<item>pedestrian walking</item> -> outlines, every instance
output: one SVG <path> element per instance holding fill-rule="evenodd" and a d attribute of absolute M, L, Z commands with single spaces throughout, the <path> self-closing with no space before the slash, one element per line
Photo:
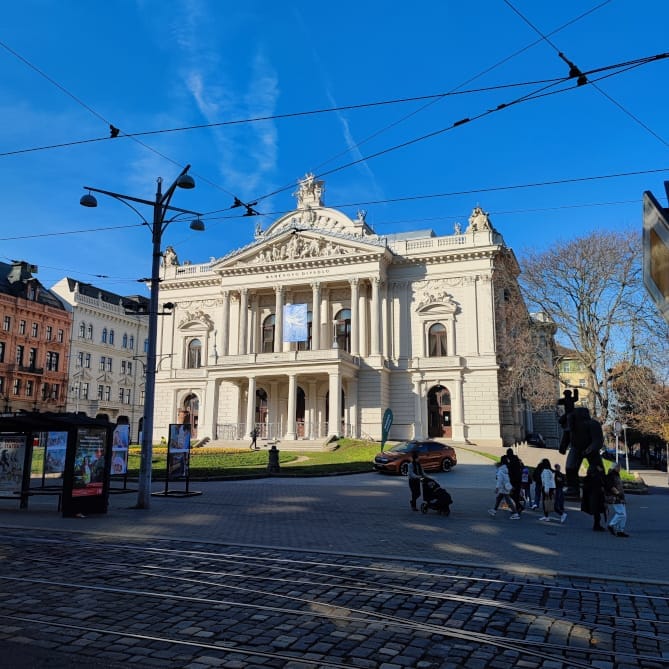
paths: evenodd
<path fill-rule="evenodd" d="M 505 454 L 497 464 L 496 479 L 496 489 L 495 487 L 496 497 L 494 507 L 487 511 L 493 518 L 496 514 L 502 500 L 505 501 L 512 513 L 510 519 L 515 520 L 520 519 L 520 515 L 513 499 L 511 496 L 512 486 L 509 476 L 508 467 L 508 459 Z"/>
<path fill-rule="evenodd" d="M 519 513 L 523 510 L 523 506 L 521 502 L 522 473 L 523 463 L 520 459 L 514 452 L 512 448 L 508 448 L 506 452 L 508 473 L 512 488 L 511 495 L 518 513 Z"/>
<path fill-rule="evenodd" d="M 542 460 L 534 469 L 532 475 L 532 479 L 534 483 L 534 497 L 532 503 L 532 510 L 538 510 L 542 503 L 542 485 L 541 474 L 543 466 L 544 461 Z"/>
<path fill-rule="evenodd" d="M 583 493 L 581 503 L 581 510 L 593 516 L 593 531 L 606 531 L 601 522 L 602 516 L 606 514 L 605 497 L 605 483 L 603 467 L 600 465 L 591 465 L 588 469 L 583 485 Z"/>
<path fill-rule="evenodd" d="M 605 484 L 606 500 L 612 507 L 613 514 L 607 525 L 609 532 L 615 536 L 623 538 L 630 537 L 625 531 L 627 517 L 625 499 L 622 481 L 620 474 L 620 463 L 615 463 L 611 467 L 605 477 Z"/>
<path fill-rule="evenodd" d="M 548 459 L 543 459 L 541 463 L 542 500 L 543 516 L 538 519 L 541 521 L 550 521 L 550 513 L 556 513 L 559 518 L 561 523 L 564 523 L 568 514 L 559 511 L 555 503 L 556 497 L 556 488 L 555 475 Z"/>
<path fill-rule="evenodd" d="M 408 466 L 408 478 L 411 495 L 410 503 L 411 507 L 414 511 L 417 511 L 417 501 L 421 495 L 421 484 L 424 474 L 423 469 L 418 459 L 418 451 L 414 450 L 412 453 L 412 459 Z"/>
<path fill-rule="evenodd" d="M 254 428 L 251 432 L 250 434 L 251 438 L 250 449 L 253 450 L 258 450 L 257 443 L 258 432 L 257 428 Z"/>
<path fill-rule="evenodd" d="M 526 507 L 531 507 L 532 503 L 531 496 L 531 481 L 529 468 L 527 466 L 523 466 L 521 476 L 521 488 L 522 494 L 524 501 Z"/>
<path fill-rule="evenodd" d="M 566 476 L 561 470 L 560 465 L 556 463 L 554 466 L 555 492 L 555 511 L 561 515 L 565 513 L 565 509 L 564 505 L 565 501 L 564 489 L 566 484 Z"/>

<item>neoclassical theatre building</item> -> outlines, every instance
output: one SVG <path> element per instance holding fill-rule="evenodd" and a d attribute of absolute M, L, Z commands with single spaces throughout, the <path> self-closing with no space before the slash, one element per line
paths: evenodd
<path fill-rule="evenodd" d="M 159 319 L 154 440 L 166 435 L 170 423 L 190 422 L 194 435 L 201 439 L 246 439 L 254 427 L 262 438 L 323 440 L 335 434 L 380 439 L 383 413 L 390 407 L 394 418 L 389 439 L 447 437 L 455 442 L 512 439 L 523 432 L 522 411 L 499 401 L 498 345 L 503 339 L 496 331 L 496 303 L 505 286 L 498 285 L 497 268 L 504 258 L 518 268 L 513 254 L 481 208 L 475 208 L 464 231 L 456 223 L 453 235 L 437 236 L 430 230 L 384 236 L 374 232 L 361 210 L 355 220 L 324 205 L 324 183 L 308 174 L 299 184 L 296 209 L 262 230 L 257 226 L 253 242 L 220 258 L 201 264 L 180 263 L 172 247 L 165 250 L 159 301 L 174 303 L 174 316 Z"/>

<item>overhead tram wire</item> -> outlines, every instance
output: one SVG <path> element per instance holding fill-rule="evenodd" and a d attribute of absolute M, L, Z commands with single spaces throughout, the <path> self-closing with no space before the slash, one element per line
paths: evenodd
<path fill-rule="evenodd" d="M 189 131 L 278 120 L 345 111 L 349 111 L 414 102 L 429 99 L 442 99 L 449 96 L 457 95 L 461 96 L 510 88 L 554 82 L 560 82 L 560 78 L 512 83 L 455 92 L 439 93 L 354 104 L 279 114 L 184 126 L 136 132 L 135 133 L 121 132 L 118 137 L 130 139 L 155 135 Z M 23 153 L 35 152 L 75 146 L 82 144 L 109 141 L 111 136 L 100 137 L 69 141 L 61 143 L 13 150 L 0 153 L 0 157 L 19 155 Z"/>
<path fill-rule="evenodd" d="M 569 61 L 555 44 L 550 40 L 548 35 L 544 35 L 529 19 L 508 0 L 502 0 L 508 6 L 535 32 L 555 50 L 560 58 L 570 65 L 570 73 L 575 72 L 572 76 L 579 74 L 583 76 L 575 65 Z M 656 139 L 662 143 L 665 147 L 669 147 L 669 143 L 662 137 L 628 110 L 620 103 L 593 82 L 591 82 L 596 91 L 617 107 L 630 118 Z M 579 77 L 579 85 L 581 85 L 581 81 Z"/>
<path fill-rule="evenodd" d="M 489 109 L 474 116 L 464 118 L 454 122 L 450 125 L 357 159 L 315 175 L 318 178 L 332 174 L 369 160 L 434 137 L 459 127 L 522 103 L 574 90 L 572 86 L 553 91 L 547 91 L 556 84 L 550 84 L 509 102 L 500 104 L 493 109 Z M 669 57 L 669 52 L 652 56 L 594 69 L 581 74 L 585 76 L 617 69 L 621 71 L 610 72 L 600 77 L 598 81 L 655 61 Z M 294 183 L 275 190 L 255 199 L 259 202 L 294 187 Z M 559 80 L 558 83 L 565 83 L 571 81 L 572 76 L 566 76 Z M 207 212 L 211 214 L 225 209 Z"/>

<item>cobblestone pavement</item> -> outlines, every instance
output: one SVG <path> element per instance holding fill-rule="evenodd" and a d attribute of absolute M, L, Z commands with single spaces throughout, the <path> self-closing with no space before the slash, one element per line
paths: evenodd
<path fill-rule="evenodd" d="M 1 667 L 112 669 L 122 666 L 183 668 L 226 667 L 364 667 L 383 669 L 406 667 L 596 667 L 616 669 L 669 666 L 669 579 L 665 573 L 669 508 L 666 480 L 658 480 L 648 496 L 628 496 L 629 540 L 591 531 L 591 519 L 569 504 L 567 523 L 540 523 L 536 513 L 525 513 L 520 521 L 510 521 L 505 513 L 491 519 L 485 511 L 493 499 L 494 467 L 482 457 L 459 451 L 459 465 L 450 473 L 434 475 L 455 499 L 450 517 L 410 511 L 406 479 L 370 474 L 342 477 L 190 483 L 202 495 L 178 498 L 154 497 L 149 510 L 134 510 L 135 494 L 111 494 L 108 514 L 80 519 L 60 517 L 51 498 L 31 498 L 29 510 L 18 510 L 10 500 L 0 505 L 0 609 Z"/>
<path fill-rule="evenodd" d="M 320 667 L 378 669 L 473 667 L 659 667 L 669 665 L 669 584 L 623 583 L 594 578 L 512 574 L 496 569 L 470 568 L 410 560 L 333 556 L 314 552 L 249 548 L 170 540 L 150 541 L 78 536 L 55 531 L 46 540 L 33 530 L 10 529 L 2 531 L 2 562 L 12 567 L 0 579 L 0 639 L 52 651 L 51 666 L 112 667 L 128 666 L 197 669 L 212 667 Z M 18 669 L 40 665 L 17 663 L 9 665 Z"/>

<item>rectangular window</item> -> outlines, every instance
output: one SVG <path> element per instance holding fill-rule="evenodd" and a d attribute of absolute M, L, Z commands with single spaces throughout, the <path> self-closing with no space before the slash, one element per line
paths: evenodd
<path fill-rule="evenodd" d="M 20 392 L 21 382 L 19 379 L 15 379 L 13 383 L 13 394 L 18 396 Z"/>
<path fill-rule="evenodd" d="M 29 355 L 29 363 L 28 363 L 30 368 L 35 368 L 37 364 L 37 349 L 35 348 L 30 348 Z"/>
<path fill-rule="evenodd" d="M 120 403 L 124 403 L 125 391 L 122 387 L 119 391 L 119 399 Z"/>
<path fill-rule="evenodd" d="M 145 401 L 145 391 L 143 390 L 141 391 L 140 392 L 140 403 L 143 405 Z"/>
<path fill-rule="evenodd" d="M 128 375 L 131 375 L 132 373 L 132 363 L 133 362 L 129 361 L 127 363 L 127 371 Z"/>
<path fill-rule="evenodd" d="M 104 387 L 103 385 L 98 385 L 97 398 L 98 400 L 102 400 L 103 399 Z"/>
<path fill-rule="evenodd" d="M 82 383 L 81 394 L 82 399 L 88 400 L 89 396 L 89 384 L 87 383 Z"/>
<path fill-rule="evenodd" d="M 80 351 L 77 355 L 77 366 L 79 367 L 83 367 L 84 359 L 84 353 Z"/>
<path fill-rule="evenodd" d="M 84 362 L 84 367 L 90 369 L 91 363 L 91 354 L 86 352 Z"/>
<path fill-rule="evenodd" d="M 106 367 L 107 371 L 111 372 L 112 370 L 112 358 L 110 357 L 108 357 L 106 361 Z"/>
<path fill-rule="evenodd" d="M 16 349 L 16 358 L 15 362 L 19 365 L 23 365 L 24 350 L 24 346 L 20 345 L 18 345 Z"/>
<path fill-rule="evenodd" d="M 33 393 L 33 381 L 31 380 L 27 380 L 26 383 L 26 390 L 25 395 L 28 397 L 32 397 Z"/>
<path fill-rule="evenodd" d="M 55 352 L 48 351 L 46 355 L 46 366 L 47 370 L 52 371 L 58 371 L 59 361 L 59 353 Z"/>
<path fill-rule="evenodd" d="M 105 400 L 107 401 L 111 401 L 111 388 L 110 386 L 106 386 L 105 389 Z"/>
<path fill-rule="evenodd" d="M 36 323 L 32 323 L 31 332 L 31 336 L 33 337 L 37 337 L 38 335 L 38 324 Z"/>
<path fill-rule="evenodd" d="M 46 329 L 46 339 L 47 341 L 51 341 L 52 338 L 53 330 L 52 326 L 47 326 Z"/>
<path fill-rule="evenodd" d="M 4 391 L 4 387 L 5 381 L 4 377 L 0 377 L 0 393 L 3 393 Z"/>
<path fill-rule="evenodd" d="M 9 316 L 4 316 L 3 323 L 3 330 L 8 332 L 11 328 L 11 317 Z"/>
<path fill-rule="evenodd" d="M 26 331 L 26 321 L 24 320 L 20 320 L 19 327 L 19 334 L 24 335 L 25 335 Z"/>
<path fill-rule="evenodd" d="M 48 397 L 49 393 L 49 383 L 44 382 L 42 386 L 42 399 L 44 400 Z"/>
<path fill-rule="evenodd" d="M 5 348 L 5 344 L 4 342 L 0 342 L 0 363 L 3 362 L 4 362 Z"/>
<path fill-rule="evenodd" d="M 121 373 L 125 375 L 126 373 L 126 362 L 127 361 L 123 360 L 121 362 Z"/>
<path fill-rule="evenodd" d="M 99 371 L 104 371 L 105 369 L 105 364 L 106 358 L 105 356 L 101 356 L 100 358 Z"/>
<path fill-rule="evenodd" d="M 59 399 L 59 384 L 52 384 L 51 389 L 51 397 L 54 401 Z"/>
<path fill-rule="evenodd" d="M 128 388 L 126 392 L 125 403 L 127 405 L 129 405 L 131 400 L 131 390 L 129 389 Z"/>
<path fill-rule="evenodd" d="M 58 329 L 57 341 L 60 343 L 63 343 L 64 339 L 64 330 L 60 329 Z"/>
<path fill-rule="evenodd" d="M 579 387 L 581 388 L 585 388 L 586 386 L 586 380 L 582 378 L 580 379 L 579 380 Z"/>

